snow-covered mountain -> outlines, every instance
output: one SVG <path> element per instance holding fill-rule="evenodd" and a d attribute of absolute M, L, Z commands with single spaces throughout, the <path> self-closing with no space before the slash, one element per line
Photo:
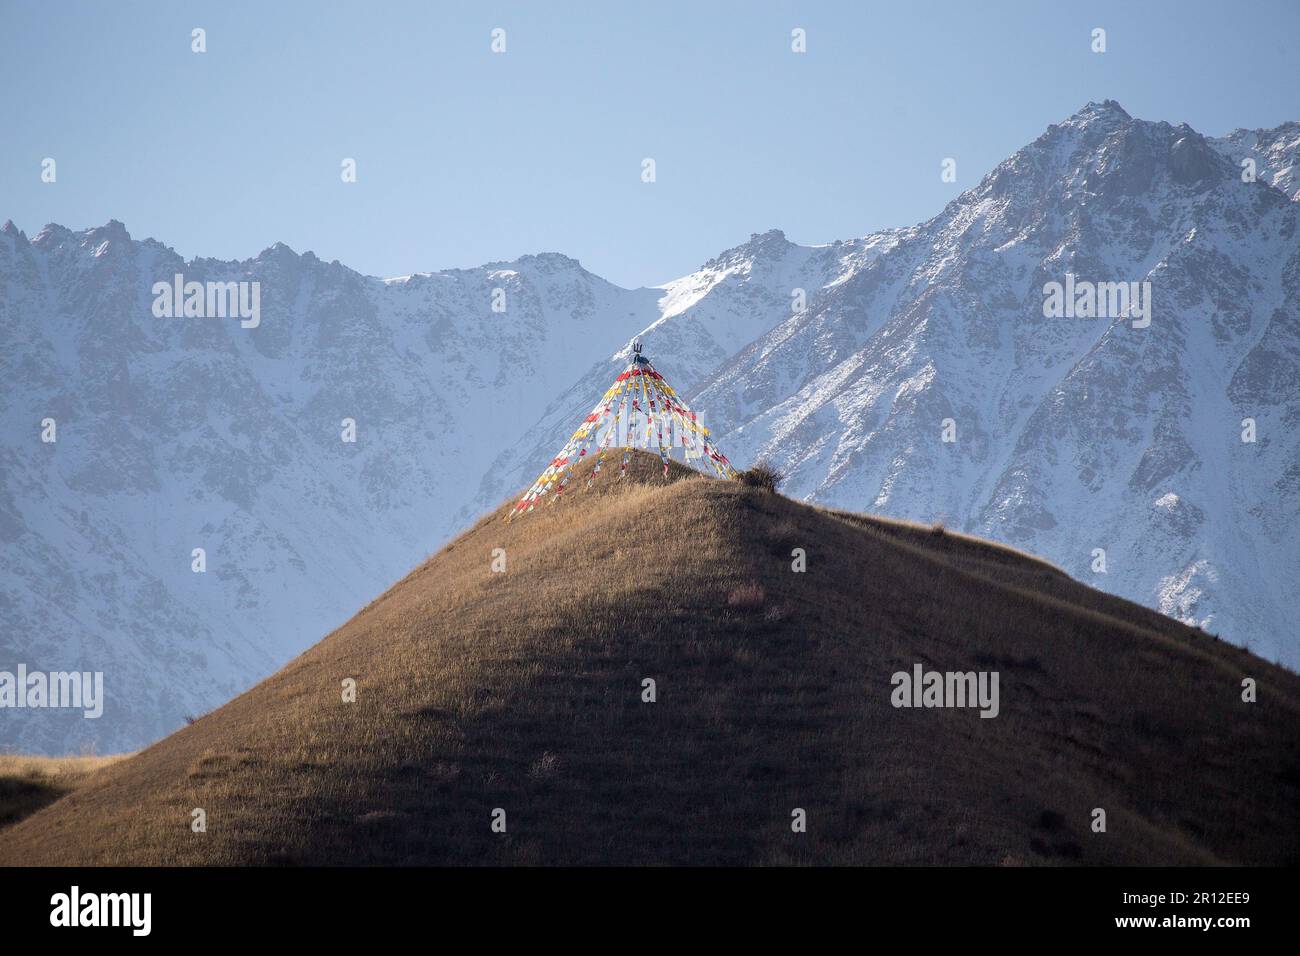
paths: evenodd
<path fill-rule="evenodd" d="M 711 369 L 692 364 L 684 354 L 718 322 L 717 306 L 707 296 L 665 316 L 644 333 L 647 353 L 705 415 L 728 455 L 742 464 L 765 458 L 788 474 L 787 494 L 826 504 L 945 524 L 1043 555 L 1083 580 L 1212 631 L 1293 667 L 1300 665 L 1299 606 L 1292 583 L 1300 577 L 1300 241 L 1294 172 L 1300 123 L 1209 140 L 1188 127 L 1136 120 L 1112 101 L 1089 105 L 1007 160 L 927 223 L 811 250 L 790 245 L 776 232 L 758 238 L 666 289 L 670 300 L 715 280 L 749 292 L 750 328 L 772 327 Z M 466 515 L 528 479 L 581 409 L 627 358 L 623 352 L 598 365 L 553 405 L 536 430 L 539 440 L 504 452 Z M 1044 287 L 1068 276 L 1091 283 L 1151 283 L 1152 318 L 1046 318 Z M 791 315 L 792 287 L 806 289 L 807 307 Z M 1255 182 L 1243 181 L 1241 159 L 1256 159 Z M 1253 419 L 1256 441 L 1243 442 L 1244 419 Z"/>
<path fill-rule="evenodd" d="M 704 415 L 737 464 L 765 456 L 789 473 L 787 492 L 819 502 L 933 521 L 1007 542 L 1049 558 L 1090 583 L 1164 610 L 1296 667 L 1300 512 L 1300 233 L 1296 232 L 1298 124 L 1207 139 L 1187 127 L 1134 120 L 1110 102 L 1087 107 L 1011 157 L 926 224 L 809 249 L 769 231 L 659 289 L 620 290 L 560 254 L 381 281 L 278 245 L 245 262 L 185 261 L 159 242 L 133 240 L 119 222 L 79 233 L 50 225 L 32 239 L 7 222 L 0 240 L 0 669 L 103 670 L 108 703 L 99 721 L 53 710 L 0 710 L 0 747 L 59 752 L 89 743 L 104 751 L 140 746 L 230 696 L 319 638 L 483 510 L 529 482 L 621 367 L 638 333 L 655 363 Z M 260 323 L 245 329 L 237 318 L 157 318 L 152 287 L 180 272 L 188 282 L 259 282 Z M 1084 282 L 1151 282 L 1152 318 L 1045 318 L 1043 286 L 1069 274 Z M 206 573 L 192 571 L 194 548 L 206 549 Z M 1244 418 L 1255 420 L 1256 442 L 1241 442 Z M 1255 182 L 1242 181 L 1243 158 L 1256 160 Z M 55 420 L 57 441 L 41 441 L 47 418 Z M 1106 573 L 1093 572 L 1096 548 L 1105 549 Z M 344 441 L 345 419 L 355 420 L 356 442 Z"/>
<path fill-rule="evenodd" d="M 1296 665 L 1300 660 L 1294 625 L 1300 617 L 1292 583 L 1300 574 L 1300 246 L 1296 203 L 1272 184 L 1285 179 L 1290 160 L 1272 148 L 1259 154 L 1269 174 L 1245 183 L 1227 145 L 1208 141 L 1186 126 L 1134 121 L 1115 103 L 1091 105 L 1006 161 L 932 220 L 900 235 L 872 262 L 730 360 L 695 397 L 725 427 L 720 441 L 743 460 L 766 456 L 790 474 L 790 492 L 814 500 L 946 524 L 1044 555 L 1078 577 Z M 1151 283 L 1150 325 L 1130 316 L 1045 318 L 1044 287 L 1069 275 L 1083 281 Z M 1244 419 L 1253 419 L 1256 441 L 1243 442 Z M 955 430 L 955 442 L 942 441 L 945 418 Z M 1258 133 L 1255 145 L 1281 138 Z"/>
<path fill-rule="evenodd" d="M 247 262 L 185 261 L 157 241 L 134 241 L 119 222 L 80 233 L 50 225 L 30 240 L 9 223 L 0 238 L 0 669 L 103 671 L 108 706 L 98 721 L 54 710 L 0 710 L 0 747 L 61 751 L 91 744 L 104 751 L 140 746 L 240 691 L 343 621 L 452 534 L 454 516 L 495 454 L 518 438 L 544 403 L 610 347 L 653 319 L 657 293 L 616 289 L 561 255 L 540 255 L 474 269 L 378 280 L 278 245 Z M 179 274 L 188 282 L 258 281 L 261 322 L 246 329 L 237 318 L 157 318 L 152 287 Z M 194 571 L 195 548 L 205 551 L 206 571 Z M 54 442 L 41 441 L 46 419 L 54 420 Z M 347 418 L 355 422 L 355 442 L 343 441 Z"/>
<path fill-rule="evenodd" d="M 1239 129 L 1222 138 L 1207 140 L 1215 149 L 1246 172 L 1245 160 L 1254 160 L 1254 175 L 1279 189 L 1293 200 L 1300 199 L 1300 122 L 1289 122 L 1271 130 L 1249 130 Z"/>

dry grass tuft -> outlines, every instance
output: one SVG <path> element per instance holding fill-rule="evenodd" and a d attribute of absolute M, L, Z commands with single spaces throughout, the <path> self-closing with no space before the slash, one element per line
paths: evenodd
<path fill-rule="evenodd" d="M 764 612 L 764 621 L 769 624 L 777 624 L 787 619 L 791 615 L 792 609 L 792 605 L 788 602 L 782 602 L 777 604 L 773 604 L 767 607 Z"/>
<path fill-rule="evenodd" d="M 561 766 L 560 759 L 548 750 L 530 765 L 529 776 L 535 780 L 544 780 L 554 777 L 559 771 Z"/>
<path fill-rule="evenodd" d="M 756 488 L 774 494 L 778 492 L 780 484 L 784 481 L 785 475 L 766 462 L 759 462 L 749 469 L 738 474 L 738 480 L 748 487 Z"/>
<path fill-rule="evenodd" d="M 750 582 L 732 589 L 728 594 L 727 603 L 728 607 L 744 610 L 756 610 L 762 608 L 766 599 L 766 593 L 763 587 L 755 582 Z"/>

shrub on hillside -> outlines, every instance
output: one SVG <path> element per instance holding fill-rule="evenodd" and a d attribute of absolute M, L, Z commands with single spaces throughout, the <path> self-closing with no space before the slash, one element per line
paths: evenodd
<path fill-rule="evenodd" d="M 740 472 L 738 476 L 740 481 L 748 487 L 754 487 L 772 493 L 776 493 L 785 476 L 775 468 L 765 462 L 760 461 L 746 471 Z"/>

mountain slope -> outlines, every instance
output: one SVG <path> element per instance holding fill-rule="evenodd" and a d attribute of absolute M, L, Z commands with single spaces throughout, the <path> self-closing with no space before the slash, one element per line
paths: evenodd
<path fill-rule="evenodd" d="M 1256 176 L 1281 191 L 1294 201 L 1300 198 L 1300 122 L 1289 122 L 1273 129 L 1252 130 L 1238 129 L 1224 137 L 1208 140 L 1212 145 L 1236 166 L 1244 171 L 1241 164 L 1246 158 L 1254 159 Z"/>
<path fill-rule="evenodd" d="M 1193 629 L 1075 582 L 1049 565 L 993 544 L 881 519 L 820 510 L 732 482 L 705 480 L 676 465 L 670 484 L 658 480 L 658 459 L 638 453 L 629 480 L 601 483 L 507 525 L 491 514 L 278 674 L 0 835 L 0 863 L 541 863 L 1295 863 L 1300 826 L 1300 678 Z M 891 706 L 891 675 L 919 664 L 938 670 L 998 671 L 1001 712 L 987 720 L 971 709 L 901 709 Z M 1241 680 L 1258 680 L 1258 703 L 1241 701 Z M 792 572 L 791 550 L 806 549 L 807 572 Z M 1106 833 L 1089 830 L 1097 806 L 1107 811 Z M 206 833 L 190 830 L 193 809 L 206 810 Z M 795 808 L 807 811 L 807 833 L 791 831 Z M 340 699 L 346 678 L 358 681 L 355 704 Z M 505 573 L 490 570 L 495 548 L 506 550 Z M 656 702 L 642 702 L 644 678 L 655 680 Z M 505 810 L 506 833 L 489 827 L 496 808 Z"/>

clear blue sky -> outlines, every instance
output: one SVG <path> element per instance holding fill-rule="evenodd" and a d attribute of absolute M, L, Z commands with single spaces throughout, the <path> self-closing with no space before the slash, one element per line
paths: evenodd
<path fill-rule="evenodd" d="M 371 274 L 395 275 L 559 250 L 621 285 L 656 284 L 693 270 L 715 253 L 775 226 L 800 243 L 820 243 L 923 220 L 1005 157 L 1090 100 L 1116 99 L 1135 117 L 1184 122 L 1211 136 L 1300 118 L 1300 2 L 861 2 L 443 3 L 421 2 L 79 2 L 0 0 L 0 215 L 32 233 L 51 220 L 77 229 L 120 218 L 136 237 L 155 236 L 186 255 L 244 259 L 279 240 Z M 938 165 L 948 155 L 958 159 L 957 185 L 941 183 Z M 1090 31 L 1106 28 L 1108 53 L 1090 53 Z M 340 182 L 342 158 L 357 159 L 358 183 Z M 56 158 L 58 183 L 40 182 L 41 159 Z M 190 30 L 207 30 L 207 54 L 191 53 Z M 790 52 L 790 31 L 807 30 L 808 53 Z M 640 182 L 642 157 L 656 159 L 658 182 Z M 490 31 L 507 30 L 506 54 L 490 53 Z"/>

